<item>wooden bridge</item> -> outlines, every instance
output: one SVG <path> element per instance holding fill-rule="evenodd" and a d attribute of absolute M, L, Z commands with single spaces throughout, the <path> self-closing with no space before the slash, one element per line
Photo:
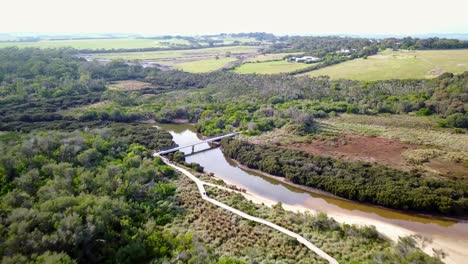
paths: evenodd
<path fill-rule="evenodd" d="M 154 154 L 153 155 L 153 156 L 162 155 L 170 153 L 186 148 L 190 147 L 192 148 L 192 152 L 194 152 L 194 147 L 197 145 L 212 142 L 220 140 L 224 138 L 231 137 L 233 137 L 241 133 L 239 132 L 236 132 L 232 133 L 216 137 L 205 140 L 195 143 L 187 145 L 181 146 L 174 148 L 166 150 L 161 151 Z"/>

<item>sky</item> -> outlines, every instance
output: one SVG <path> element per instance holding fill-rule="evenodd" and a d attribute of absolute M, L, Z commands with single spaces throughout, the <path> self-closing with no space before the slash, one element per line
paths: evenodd
<path fill-rule="evenodd" d="M 112 0 L 0 0 L 0 32 L 57 33 L 102 33 L 106 32 L 168 35 L 193 35 L 247 32 L 265 32 L 278 34 L 301 35 L 307 34 L 316 35 L 343 34 L 390 34 L 405 35 L 435 33 L 468 33 L 468 0 L 446 0 L 442 1 L 424 0 L 290 0 L 283 1 L 267 0 L 134 0 L 127 1 Z"/>

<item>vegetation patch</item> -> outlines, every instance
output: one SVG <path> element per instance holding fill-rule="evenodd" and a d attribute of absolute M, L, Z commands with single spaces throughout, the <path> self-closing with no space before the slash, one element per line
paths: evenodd
<path fill-rule="evenodd" d="M 468 134 L 460 133 L 454 133 L 450 130 L 434 128 L 435 129 L 429 129 L 422 127 L 414 127 L 417 125 L 411 123 L 412 117 L 401 117 L 400 123 L 404 123 L 406 122 L 411 125 L 405 125 L 399 126 L 395 124 L 386 126 L 384 122 L 377 125 L 373 124 L 376 117 L 368 117 L 356 115 L 344 115 L 339 117 L 328 119 L 325 123 L 331 126 L 328 128 L 340 131 L 351 131 L 359 134 L 372 135 L 376 135 L 391 139 L 396 139 L 408 143 L 422 145 L 439 147 L 447 150 L 463 152 L 466 156 L 468 152 Z M 381 117 L 379 119 L 381 120 L 386 119 Z"/>
<path fill-rule="evenodd" d="M 383 239 L 373 226 L 358 227 L 345 224 L 340 224 L 322 212 L 315 215 L 287 211 L 283 209 L 281 203 L 279 203 L 270 208 L 264 205 L 255 204 L 245 199 L 241 194 L 229 192 L 212 187 L 207 187 L 207 192 L 209 196 L 221 201 L 233 207 L 258 217 L 263 218 L 276 224 L 298 233 L 338 260 L 339 263 L 389 263 L 402 261 L 402 260 L 424 255 L 420 250 L 416 248 L 416 237 L 402 237 L 395 245 Z M 441 263 L 438 257 L 429 257 L 425 256 L 423 260 L 427 263 Z M 398 249 L 402 247 L 410 249 L 404 253 Z"/>
<path fill-rule="evenodd" d="M 252 144 L 236 140 L 223 140 L 223 150 L 226 155 L 253 169 L 258 169 L 267 173 L 286 178 L 294 183 L 320 189 L 348 199 L 367 202 L 396 209 L 404 209 L 448 215 L 459 214 L 466 214 L 468 207 L 468 201 L 466 197 L 468 190 L 468 183 L 425 178 L 415 172 L 408 172 L 392 169 L 388 167 L 361 162 L 348 162 L 332 158 L 309 154 L 301 151 L 287 150 L 276 147 Z"/>

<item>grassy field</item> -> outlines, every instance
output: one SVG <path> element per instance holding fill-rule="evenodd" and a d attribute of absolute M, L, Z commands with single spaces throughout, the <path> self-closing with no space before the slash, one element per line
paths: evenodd
<path fill-rule="evenodd" d="M 468 49 L 463 50 L 437 50 L 415 51 L 385 51 L 380 54 L 368 57 L 367 59 L 358 59 L 342 63 L 303 74 L 313 77 L 327 75 L 334 79 L 344 78 L 345 79 L 365 80 L 404 79 L 433 78 L 445 72 L 460 73 L 468 70 Z"/>
<path fill-rule="evenodd" d="M 282 60 L 285 56 L 292 55 L 303 54 L 301 53 L 276 53 L 272 54 L 260 54 L 254 57 L 247 59 L 246 62 L 260 62 L 278 60 Z"/>
<path fill-rule="evenodd" d="M 114 59 L 137 60 L 149 60 L 171 58 L 180 58 L 220 56 L 224 56 L 227 52 L 231 52 L 231 54 L 249 53 L 253 53 L 257 51 L 260 47 L 254 46 L 233 46 L 229 47 L 221 47 L 209 48 L 186 50 L 159 51 L 149 52 L 137 52 L 115 53 L 107 53 L 97 54 L 92 57 L 99 59 Z"/>
<path fill-rule="evenodd" d="M 308 67 L 309 67 L 313 64 L 293 63 L 282 60 L 280 61 L 271 61 L 255 63 L 247 63 L 243 64 L 234 70 L 234 72 L 244 74 L 250 74 L 254 73 L 261 74 L 272 74 L 285 73 L 290 72 Z"/>
<path fill-rule="evenodd" d="M 193 73 L 198 73 L 209 72 L 214 71 L 220 69 L 225 65 L 230 62 L 234 61 L 237 59 L 230 57 L 226 58 L 214 59 L 209 59 L 194 61 L 189 62 L 175 63 L 172 65 L 174 68 Z"/>
<path fill-rule="evenodd" d="M 233 44 L 235 42 L 243 43 L 256 42 L 261 42 L 254 38 L 240 37 L 228 37 L 223 39 L 223 44 L 228 45 Z"/>
<path fill-rule="evenodd" d="M 452 151 L 459 151 L 468 156 L 468 134 L 458 134 L 454 133 L 449 129 L 440 128 L 435 126 L 437 119 L 433 117 L 418 117 L 406 115 L 402 115 L 388 116 L 384 115 L 380 116 L 372 116 L 344 114 L 338 117 L 328 119 L 323 122 L 330 126 L 329 129 L 341 131 L 349 131 L 360 134 L 371 136 L 378 136 L 391 139 L 396 139 L 406 143 L 417 144 L 436 147 Z"/>
<path fill-rule="evenodd" d="M 55 48 L 70 47 L 78 49 L 90 49 L 94 50 L 99 49 L 127 49 L 150 48 L 161 48 L 170 47 L 176 45 L 187 45 L 191 44 L 187 40 L 172 38 L 174 39 L 143 39 L 121 38 L 119 39 L 94 39 L 72 40 L 46 40 L 35 42 L 6 42 L 0 43 L 0 48 L 14 46 L 22 48 L 28 47 L 45 48 Z"/>

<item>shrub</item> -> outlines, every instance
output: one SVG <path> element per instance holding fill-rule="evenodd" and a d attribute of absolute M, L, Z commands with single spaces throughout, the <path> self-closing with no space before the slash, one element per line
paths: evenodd
<path fill-rule="evenodd" d="M 419 109 L 416 113 L 417 116 L 428 116 L 432 114 L 432 112 L 427 108 L 423 108 Z"/>
<path fill-rule="evenodd" d="M 460 128 L 468 128 L 468 115 L 467 113 L 463 114 L 459 113 L 455 113 L 447 117 L 446 121 L 448 125 L 453 127 Z"/>

